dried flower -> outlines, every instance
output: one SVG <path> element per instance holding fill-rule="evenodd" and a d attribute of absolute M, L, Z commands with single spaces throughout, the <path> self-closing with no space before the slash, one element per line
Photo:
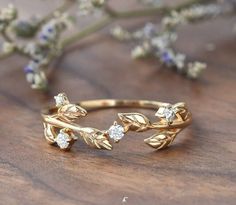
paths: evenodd
<path fill-rule="evenodd" d="M 144 42 L 143 45 L 139 45 L 134 48 L 131 52 L 131 54 L 132 58 L 137 59 L 137 58 L 141 58 L 147 56 L 150 52 L 150 48 L 149 44 Z"/>
<path fill-rule="evenodd" d="M 206 69 L 207 65 L 204 63 L 199 62 L 195 62 L 193 63 L 189 63 L 188 66 L 187 73 L 188 77 L 193 78 L 191 79 L 195 79 L 199 77 L 199 76 L 202 72 L 202 71 Z"/>
<path fill-rule="evenodd" d="M 61 54 L 63 47 L 84 37 L 84 34 L 91 34 L 108 24 L 113 20 L 133 16 L 139 15 L 139 11 L 123 12 L 117 11 L 107 5 L 102 9 L 97 9 L 102 6 L 107 2 L 104 0 L 77 0 L 75 3 L 73 0 L 73 6 L 77 1 L 79 9 L 79 15 L 92 14 L 96 14 L 100 11 L 106 14 L 104 20 L 102 17 L 98 22 L 73 36 L 62 41 L 61 36 L 62 32 L 71 26 L 71 22 L 72 18 L 65 12 L 68 8 L 66 5 L 61 11 L 56 10 L 46 17 L 41 19 L 36 19 L 22 20 L 18 19 L 18 11 L 13 5 L 0 9 L 0 27 L 1 37 L 3 38 L 2 53 L 7 54 L 17 52 L 30 58 L 28 65 L 25 68 L 26 78 L 32 88 L 41 89 L 47 87 L 47 80 L 44 71 L 49 65 L 55 57 Z M 177 10 L 170 11 L 166 6 L 160 7 L 160 0 L 138 0 L 147 4 L 158 5 L 154 10 L 169 14 L 161 20 L 161 25 L 157 25 L 152 23 L 146 23 L 144 27 L 132 32 L 126 30 L 117 25 L 111 32 L 114 37 L 120 40 L 133 41 L 137 43 L 130 55 L 134 58 L 144 57 L 148 55 L 152 55 L 156 57 L 167 66 L 173 68 L 181 73 L 185 74 L 190 78 L 197 78 L 206 67 L 206 64 L 198 62 L 188 62 L 186 55 L 178 52 L 173 46 L 177 38 L 177 26 L 208 18 L 214 17 L 221 14 L 229 14 L 236 10 L 234 1 L 224 1 L 207 4 L 194 4 L 199 1 L 192 1 L 192 5 L 183 3 L 176 6 Z M 148 8 L 145 12 L 141 11 L 140 15 L 146 15 L 148 10 L 153 11 L 153 8 Z M 18 41 L 19 37 L 23 38 L 27 41 Z M 227 6 L 221 6 L 224 2 Z M 25 38 L 31 38 L 30 40 Z"/>
<path fill-rule="evenodd" d="M 16 19 L 17 15 L 17 11 L 15 7 L 11 4 L 9 4 L 8 7 L 4 8 L 0 10 L 0 31 L 1 31 L 5 30 L 8 25 L 14 20 Z"/>
<path fill-rule="evenodd" d="M 111 31 L 111 35 L 117 39 L 122 41 L 123 40 L 129 40 L 131 38 L 131 34 L 120 26 L 115 26 Z"/>
<path fill-rule="evenodd" d="M 8 7 L 1 9 L 0 16 L 1 21 L 11 21 L 15 19 L 17 15 L 17 11 L 14 5 L 13 4 L 9 4 Z"/>
<path fill-rule="evenodd" d="M 217 3 L 216 4 L 200 5 L 194 5 L 179 11 L 172 11 L 169 16 L 164 17 L 162 21 L 162 29 L 157 29 L 157 26 L 151 23 L 147 23 L 144 27 L 132 33 L 125 30 L 121 27 L 115 27 L 112 32 L 113 36 L 120 40 L 130 40 L 130 39 L 138 41 L 138 45 L 132 50 L 131 54 L 132 58 L 137 58 L 144 57 L 148 54 L 151 54 L 155 56 L 168 67 L 172 67 L 181 73 L 186 74 L 190 78 L 195 78 L 199 77 L 201 72 L 206 68 L 206 65 L 198 62 L 192 63 L 187 63 L 186 55 L 175 51 L 173 48 L 173 44 L 177 39 L 176 27 L 190 22 L 205 18 L 213 17 L 220 14 L 223 10 L 222 6 Z"/>
<path fill-rule="evenodd" d="M 90 14 L 95 12 L 97 7 L 100 7 L 104 5 L 105 1 L 106 0 L 78 0 L 79 6 L 79 10 L 78 14 L 81 15 L 81 16 Z"/>
<path fill-rule="evenodd" d="M 47 81 L 46 76 L 44 72 L 40 70 L 39 64 L 35 62 L 31 61 L 24 69 L 25 70 L 27 82 L 30 83 L 31 87 L 34 89 L 43 89 L 47 87 Z"/>
<path fill-rule="evenodd" d="M 2 52 L 6 54 L 12 53 L 13 52 L 15 48 L 15 44 L 10 42 L 4 42 L 2 48 Z"/>
<path fill-rule="evenodd" d="M 187 22 L 193 21 L 200 20 L 198 19 L 209 17 L 213 17 L 220 14 L 222 12 L 222 8 L 220 5 L 216 4 L 210 4 L 208 5 L 195 5 L 189 8 L 185 9 L 182 10 L 178 12 L 176 11 L 172 11 L 170 16 L 163 18 L 162 23 L 164 27 L 168 29 L 172 29 L 179 25 L 189 23 Z"/>

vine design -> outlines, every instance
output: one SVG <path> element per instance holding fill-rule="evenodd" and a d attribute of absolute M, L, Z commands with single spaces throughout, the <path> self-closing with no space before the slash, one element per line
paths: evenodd
<path fill-rule="evenodd" d="M 165 104 L 159 107 L 155 115 L 157 119 L 154 123 L 146 116 L 140 113 L 118 113 L 118 116 L 123 126 L 117 124 L 116 122 L 107 130 L 101 130 L 90 127 L 82 127 L 72 122 L 79 118 L 87 115 L 87 111 L 78 105 L 69 103 L 69 101 L 65 94 L 62 93 L 55 97 L 56 101 L 57 110 L 56 114 L 44 116 L 44 132 L 46 140 L 51 144 L 56 144 L 63 150 L 69 150 L 73 144 L 78 138 L 76 134 L 80 136 L 87 145 L 100 149 L 111 150 L 113 146 L 111 144 L 110 139 L 114 139 L 115 142 L 119 142 L 122 137 L 129 131 L 142 132 L 149 130 L 153 130 L 156 132 L 150 137 L 143 140 L 148 145 L 158 150 L 169 146 L 174 140 L 177 134 L 182 131 L 187 124 L 186 122 L 190 120 L 191 116 L 184 103 L 178 103 L 173 105 L 169 104 Z"/>
<path fill-rule="evenodd" d="M 160 119 L 156 122 L 152 123 L 151 122 L 145 115 L 138 113 L 119 113 L 118 115 L 121 121 L 122 122 L 126 132 L 130 131 L 129 130 L 138 132 L 142 132 L 150 129 L 154 129 L 156 132 L 155 134 L 148 138 L 144 139 L 144 142 L 148 145 L 158 150 L 166 147 L 171 144 L 174 140 L 177 134 L 185 128 L 171 128 L 159 129 L 160 125 L 171 125 L 175 119 L 183 122 L 188 119 L 188 112 L 186 108 L 184 103 L 178 103 L 174 105 L 169 105 L 164 107 L 160 107 L 155 115 Z M 169 113 L 167 113 L 166 109 L 169 109 Z"/>

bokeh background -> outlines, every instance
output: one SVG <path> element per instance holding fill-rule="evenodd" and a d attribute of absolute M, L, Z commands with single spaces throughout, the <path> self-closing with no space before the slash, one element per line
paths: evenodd
<path fill-rule="evenodd" d="M 109 27 L 67 48 L 64 54 L 53 63 L 54 72 L 50 78 L 50 89 L 47 94 L 31 89 L 25 79 L 23 68 L 28 60 L 21 56 L 15 55 L 0 61 L 0 199 L 0 204 L 61 204 L 136 204 L 204 204 L 229 204 L 235 205 L 236 182 L 235 139 L 236 96 L 235 91 L 236 84 L 235 59 L 235 34 L 232 29 L 235 25 L 235 16 L 226 18 L 219 18 L 193 25 L 184 26 L 179 29 L 179 39 L 176 43 L 176 48 L 185 53 L 192 59 L 197 59 L 208 63 L 208 68 L 199 80 L 193 81 L 183 77 L 170 69 L 165 68 L 155 59 L 151 58 L 135 61 L 130 58 L 130 51 L 133 45 L 119 42 L 113 39 L 109 33 Z M 110 152 L 91 149 L 80 140 L 70 152 L 66 153 L 48 145 L 43 138 L 43 128 L 39 110 L 53 102 L 53 96 L 62 91 L 67 93 L 72 101 L 100 98 L 120 98 L 157 100 L 173 103 L 185 100 L 193 114 L 193 124 L 179 135 L 173 146 L 165 150 L 156 152 L 142 143 L 143 139 L 151 133 L 138 134 L 130 133 Z M 58 0 L 45 1 L 35 1 L 17 0 L 12 2 L 19 10 L 21 19 L 27 18 L 33 14 L 44 15 L 62 3 Z M 108 110 L 93 113 L 81 121 L 102 129 L 108 127 L 116 118 L 116 113 L 124 110 Z M 159 22 L 159 17 L 147 17 L 115 22 L 133 30 L 148 21 Z M 111 5 L 118 9 L 125 10 L 141 7 L 134 1 L 112 0 Z M 65 36 L 95 21 L 97 17 L 78 17 L 78 21 L 72 30 L 65 32 Z M 6 6 L 10 1 L 0 0 L 0 7 Z M 177 4 L 181 1 L 165 1 L 170 4 Z M 209 52 L 209 44 L 214 45 L 215 49 Z M 122 202 L 124 197 L 128 197 L 126 202 Z M 146 111 L 140 111 L 146 114 L 153 114 Z"/>

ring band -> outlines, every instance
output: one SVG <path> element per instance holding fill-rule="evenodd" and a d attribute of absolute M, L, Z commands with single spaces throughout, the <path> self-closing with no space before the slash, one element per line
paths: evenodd
<path fill-rule="evenodd" d="M 123 100 L 107 99 L 82 101 L 77 104 L 71 104 L 65 93 L 61 93 L 54 97 L 56 102 L 56 107 L 49 108 L 42 111 L 42 115 L 44 123 L 44 135 L 49 144 L 55 144 L 63 150 L 69 150 L 74 142 L 78 139 L 76 133 L 84 140 L 86 144 L 99 149 L 104 149 L 111 150 L 113 147 L 111 143 L 111 139 L 118 143 L 128 131 L 132 131 L 141 132 L 149 130 L 154 130 L 155 134 L 144 140 L 146 144 L 158 150 L 166 147 L 172 143 L 178 133 L 191 123 L 192 117 L 185 104 L 182 102 L 172 105 L 168 103 L 164 103 L 155 101 L 137 100 Z M 83 127 L 73 122 L 79 118 L 87 115 L 87 111 L 89 112 L 94 110 L 110 108 L 115 108 L 119 107 L 125 107 L 149 109 L 156 110 L 157 121 L 152 122 L 144 115 L 140 113 L 118 113 L 119 120 L 121 121 L 122 125 L 120 125 L 115 121 L 109 129 L 105 130 L 100 130 L 96 128 L 88 127 Z"/>

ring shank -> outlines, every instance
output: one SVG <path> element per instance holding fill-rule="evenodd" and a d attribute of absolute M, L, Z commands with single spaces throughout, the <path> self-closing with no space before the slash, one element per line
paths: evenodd
<path fill-rule="evenodd" d="M 122 107 L 127 108 L 139 108 L 157 110 L 159 107 L 169 105 L 168 103 L 164 103 L 156 101 L 140 100 L 130 100 L 124 99 L 126 100 L 108 99 L 95 99 L 97 100 L 93 100 L 81 101 L 77 103 L 76 104 L 82 107 L 88 111 L 93 111 L 101 109 L 116 108 Z M 58 109 L 56 107 L 52 107 L 50 108 L 49 108 L 42 110 L 42 114 L 45 115 L 50 115 L 56 113 Z"/>
<path fill-rule="evenodd" d="M 107 99 L 100 99 L 98 100 L 94 100 L 82 101 L 78 103 L 78 105 L 89 111 L 93 110 L 111 108 L 116 108 L 120 107 L 129 108 L 129 107 L 134 108 L 154 109 L 158 109 L 159 107 L 169 105 L 168 103 L 164 103 L 156 101 L 138 100 L 125 100 Z"/>
<path fill-rule="evenodd" d="M 132 100 L 124 99 L 126 100 L 108 99 L 97 99 L 99 100 L 94 100 L 82 101 L 76 104 L 82 107 L 88 111 L 93 111 L 102 109 L 117 108 L 138 108 L 155 110 L 157 111 L 159 107 L 165 107 L 171 104 L 157 101 L 141 100 Z M 157 122 L 157 127 L 161 128 L 165 128 L 169 126 L 169 128 L 172 128 L 185 127 L 190 124 L 192 120 L 190 111 L 189 113 L 188 111 L 188 117 L 183 121 L 176 121 L 171 125 L 161 125 Z M 185 107 L 185 103 L 181 103 L 184 105 Z"/>
<path fill-rule="evenodd" d="M 95 100 L 81 101 L 76 104 L 82 107 L 89 112 L 89 111 L 93 111 L 102 109 L 115 108 L 123 107 L 124 108 L 140 108 L 147 109 L 158 110 L 159 107 L 171 105 L 168 103 L 164 103 L 156 101 L 140 100 L 126 100 L 106 99 L 97 99 L 99 100 Z M 165 128 L 174 128 L 185 127 L 190 124 L 192 119 L 191 114 L 188 110 L 188 117 L 184 120 L 176 120 L 171 124 L 166 124 L 154 123 L 156 128 L 164 129 Z M 45 121 L 53 123 L 51 121 L 51 116 L 57 114 L 58 108 L 56 107 L 46 109 L 42 110 L 42 115 Z"/>

